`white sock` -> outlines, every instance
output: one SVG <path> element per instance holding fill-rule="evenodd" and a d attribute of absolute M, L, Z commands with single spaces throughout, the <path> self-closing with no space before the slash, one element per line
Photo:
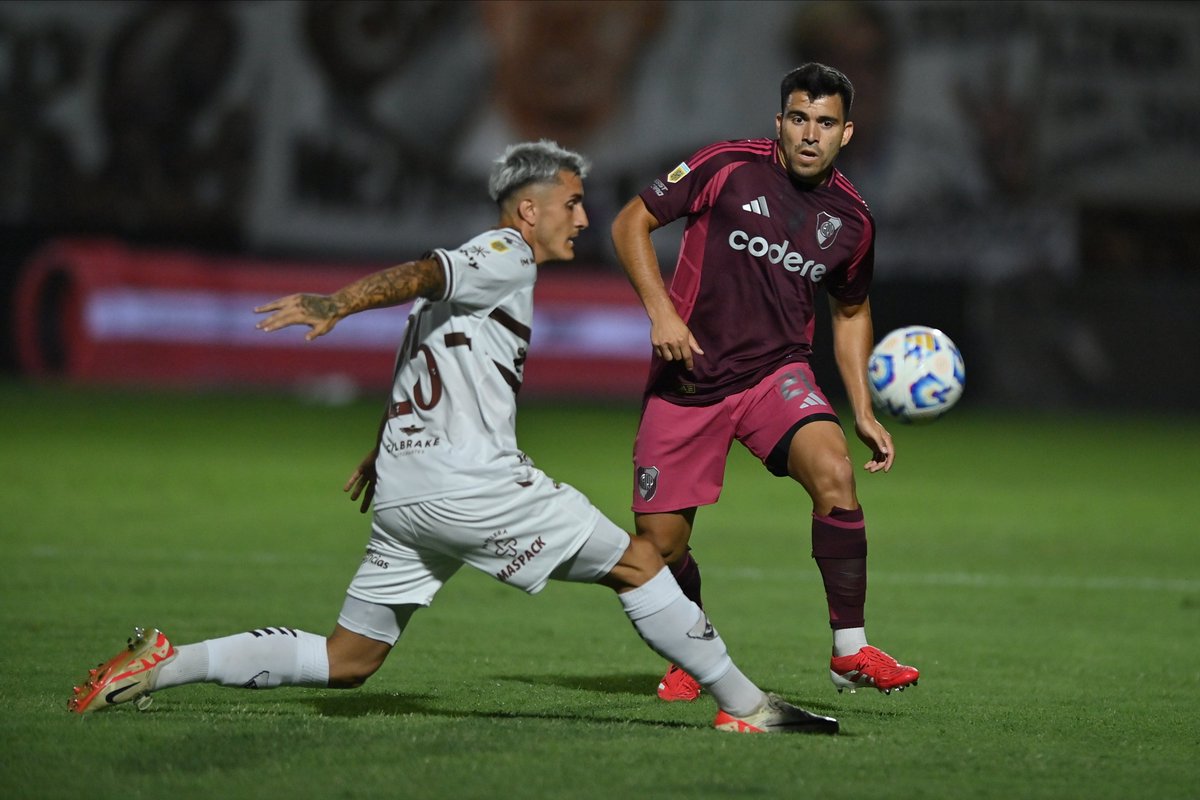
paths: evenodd
<path fill-rule="evenodd" d="M 264 689 L 282 686 L 326 687 L 328 683 L 328 660 L 325 637 L 288 628 L 275 627 L 258 629 L 248 632 L 178 647 L 176 657 L 161 667 L 156 677 L 155 690 L 187 683 L 204 682 L 217 683 L 225 686 Z"/>
<path fill-rule="evenodd" d="M 714 698 L 721 709 L 737 717 L 753 712 L 763 703 L 764 693 L 738 670 L 729 656 L 725 644 L 700 608 L 684 596 L 669 569 L 665 566 L 655 577 L 641 586 L 617 596 L 636 630 L 652 649 L 693 676 Z"/>
<path fill-rule="evenodd" d="M 154 682 L 155 691 L 179 685 L 202 682 L 206 679 L 208 668 L 208 649 L 205 642 L 176 646 L 176 655 L 158 668 Z"/>
<path fill-rule="evenodd" d="M 833 656 L 843 656 L 856 653 L 868 644 L 864 627 L 840 629 L 833 630 Z"/>

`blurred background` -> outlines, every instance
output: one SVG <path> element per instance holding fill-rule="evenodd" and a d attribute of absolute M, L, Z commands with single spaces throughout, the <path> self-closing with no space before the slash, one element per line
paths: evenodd
<path fill-rule="evenodd" d="M 543 267 L 526 392 L 539 396 L 635 399 L 648 353 L 646 319 L 613 258 L 607 227 L 619 206 L 654 178 L 709 141 L 773 135 L 781 75 L 805 60 L 820 60 L 844 70 L 856 85 L 855 136 L 838 163 L 868 201 L 878 224 L 874 302 L 877 335 L 908 323 L 940 326 L 960 345 L 967 362 L 967 404 L 1037 408 L 1191 409 L 1197 406 L 1187 357 L 1200 339 L 1200 4 L 1187 2 L 654 2 L 483 2 L 316 0 L 201 2 L 8 2 L 0 4 L 0 369 L 9 378 L 153 386 L 309 386 L 333 399 L 386 386 L 405 314 L 381 312 L 347 321 L 333 337 L 302 348 L 299 334 L 255 335 L 253 305 L 294 290 L 329 291 L 362 273 L 460 242 L 496 219 L 484 185 L 490 162 L 511 141 L 548 136 L 594 160 L 586 198 L 592 226 L 578 242 L 576 263 Z M 655 234 L 664 267 L 671 268 L 682 229 L 679 222 Z M 841 391 L 830 363 L 817 364 L 830 395 Z M 827 328 L 819 328 L 818 362 L 829 362 Z"/>

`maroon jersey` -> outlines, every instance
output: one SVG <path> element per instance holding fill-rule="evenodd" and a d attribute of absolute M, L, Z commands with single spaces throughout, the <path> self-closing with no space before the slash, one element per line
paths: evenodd
<path fill-rule="evenodd" d="M 857 304 L 866 300 L 873 271 L 874 223 L 867 206 L 846 178 L 836 168 L 827 182 L 815 187 L 794 181 L 777 159 L 777 140 L 763 138 L 716 143 L 700 150 L 639 194 L 660 225 L 688 217 L 669 294 L 676 309 L 705 353 L 694 357 L 694 370 L 688 371 L 682 361 L 666 362 L 654 355 L 647 390 L 684 406 L 707 404 L 756 384 L 784 363 L 808 361 L 812 348 L 815 300 L 819 286 L 844 303 Z"/>

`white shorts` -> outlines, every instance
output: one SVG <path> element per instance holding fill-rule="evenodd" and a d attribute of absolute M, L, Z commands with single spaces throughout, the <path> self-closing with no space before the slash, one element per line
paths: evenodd
<path fill-rule="evenodd" d="M 609 521 L 577 490 L 537 472 L 532 484 L 523 487 L 510 481 L 485 487 L 470 496 L 433 500 L 376 510 L 366 553 L 346 593 L 351 597 L 381 605 L 419 604 L 427 607 L 443 585 L 464 563 L 531 594 L 540 591 L 552 577 L 574 580 L 596 579 L 609 573 L 628 547 L 629 535 Z M 587 548 L 587 565 L 574 558 L 593 534 L 602 534 Z"/>

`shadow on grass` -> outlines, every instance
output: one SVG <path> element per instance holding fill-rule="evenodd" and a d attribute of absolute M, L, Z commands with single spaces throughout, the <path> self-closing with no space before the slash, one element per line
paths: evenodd
<path fill-rule="evenodd" d="M 520 719 L 553 720 L 604 724 L 641 725 L 657 728 L 691 729 L 697 726 L 688 723 L 621 717 L 608 717 L 592 713 L 571 713 L 527 712 L 504 710 L 450 708 L 443 706 L 429 695 L 404 695 L 385 693 L 365 693 L 356 691 L 352 694 L 318 697 L 304 700 L 323 716 L 345 718 L 378 715 L 392 716 L 415 715 L 459 719 L 489 719 L 493 720 Z"/>
<path fill-rule="evenodd" d="M 569 720 L 581 722 L 633 724 L 654 727 L 686 729 L 698 727 L 690 723 L 620 717 L 608 717 L 591 713 L 554 713 L 472 710 L 438 708 L 429 695 L 356 695 L 327 697 L 312 701 L 324 716 L 359 716 L 369 714 L 415 714 L 456 718 Z M 493 680 L 538 686 L 549 686 L 609 694 L 653 697 L 653 689 L 649 687 L 646 672 L 597 675 L 493 675 Z M 773 692 L 811 712 L 838 718 L 843 717 L 885 719 L 905 716 L 911 711 L 901 704 L 892 702 L 900 698 L 874 697 L 875 691 L 860 690 L 861 698 L 847 695 L 834 702 L 797 697 L 789 692 L 764 686 L 765 691 Z"/>
<path fill-rule="evenodd" d="M 917 714 L 925 713 L 923 709 L 904 702 L 900 692 L 893 692 L 890 696 L 873 689 L 860 689 L 853 695 L 846 693 L 839 695 L 831 687 L 830 691 L 837 699 L 833 701 L 811 701 L 804 697 L 789 697 L 786 693 L 771 689 L 767 689 L 777 693 L 811 711 L 838 718 L 843 721 L 867 718 L 882 720 L 905 718 Z M 909 688 L 910 693 L 915 691 Z"/>
<path fill-rule="evenodd" d="M 581 675 L 502 675 L 492 676 L 496 680 L 509 681 L 518 683 L 549 686 L 598 692 L 608 694 L 624 694 L 637 695 L 652 694 L 657 683 L 656 678 L 644 672 L 633 673 L 596 675 L 587 676 Z"/>
<path fill-rule="evenodd" d="M 551 686 L 610 694 L 627 694 L 637 696 L 653 696 L 656 685 L 655 679 L 644 672 L 632 673 L 596 675 L 495 675 L 492 679 L 534 685 Z M 812 712 L 836 717 L 840 713 L 851 711 L 856 715 L 861 713 L 868 716 L 889 717 L 902 713 L 902 708 L 893 709 L 881 708 L 863 708 L 864 703 L 852 708 L 845 699 L 840 702 L 823 701 L 794 696 L 794 692 L 767 687 L 763 687 L 765 691 L 772 692 Z M 860 694 L 869 696 L 876 694 L 875 690 L 860 690 Z M 846 695 L 851 703 L 857 698 Z"/>

